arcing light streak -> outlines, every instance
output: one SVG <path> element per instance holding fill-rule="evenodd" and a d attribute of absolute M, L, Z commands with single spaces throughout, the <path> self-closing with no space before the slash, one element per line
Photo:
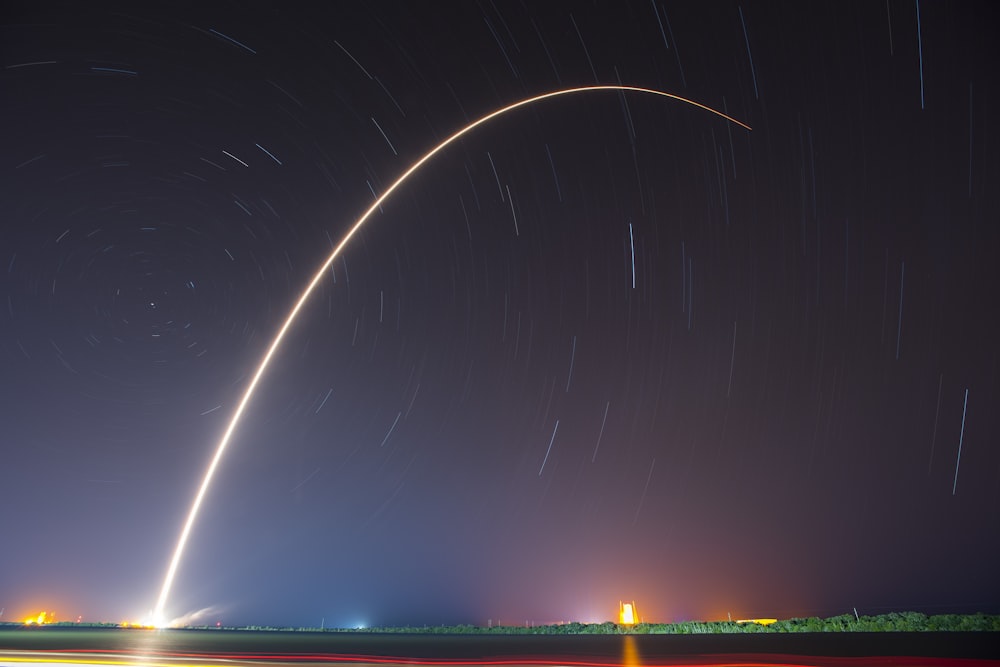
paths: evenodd
<path fill-rule="evenodd" d="M 181 558 L 195 520 L 222 456 L 240 419 L 260 380 L 290 327 L 318 284 L 347 244 L 361 228 L 374 212 L 378 210 L 393 192 L 428 161 L 448 146 L 477 127 L 513 110 L 550 98 L 571 94 L 597 91 L 638 92 L 656 95 L 680 101 L 709 112 L 749 130 L 749 126 L 713 108 L 680 96 L 652 89 L 620 85 L 596 85 L 564 89 L 546 93 L 522 100 L 496 110 L 465 126 L 441 142 L 412 165 L 387 188 L 352 226 L 315 274 L 291 310 L 260 363 L 236 409 L 219 443 L 204 476 L 181 532 L 166 574 L 154 612 L 154 623 L 159 624 L 163 622 L 163 611 Z"/>

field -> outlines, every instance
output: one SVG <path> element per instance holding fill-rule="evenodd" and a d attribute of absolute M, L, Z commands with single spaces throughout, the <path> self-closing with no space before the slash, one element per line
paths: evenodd
<path fill-rule="evenodd" d="M 164 630 L 0 627 L 0 664 L 183 665 L 319 664 L 478 665 L 564 665 L 578 667 L 681 665 L 770 665 L 841 666 L 850 665 L 973 666 L 1000 665 L 1000 632 L 868 633 L 783 633 L 696 635 L 471 635 L 393 634 L 362 632 L 267 632 L 236 630 Z"/>

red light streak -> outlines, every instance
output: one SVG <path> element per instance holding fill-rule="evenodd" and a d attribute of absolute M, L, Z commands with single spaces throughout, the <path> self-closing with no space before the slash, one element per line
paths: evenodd
<path fill-rule="evenodd" d="M 572 658 L 547 657 L 482 660 L 458 659 L 449 660 L 354 654 L 195 653 L 185 652 L 145 651 L 140 653 L 92 650 L 22 651 L 0 651 L 0 662 L 7 664 L 143 665 L 147 667 L 215 667 L 222 665 L 334 664 L 347 665 L 419 665 L 425 667 L 510 667 L 514 666 L 563 667 L 629 667 L 630 663 L 609 658 L 605 661 Z M 641 667 L 862 667 L 905 664 L 909 667 L 945 667 L 957 665 L 964 667 L 998 667 L 1000 661 L 986 659 L 910 656 L 811 656 L 776 654 L 695 654 L 667 658 L 659 657 L 653 661 L 641 663 Z"/>

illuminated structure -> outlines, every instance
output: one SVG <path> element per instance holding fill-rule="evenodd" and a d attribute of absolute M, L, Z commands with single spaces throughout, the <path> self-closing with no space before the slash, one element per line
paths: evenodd
<path fill-rule="evenodd" d="M 738 624 L 754 623 L 760 625 L 769 625 L 776 622 L 778 620 L 774 618 L 762 618 L 758 619 L 743 619 L 734 621 Z"/>
<path fill-rule="evenodd" d="M 639 621 L 636 606 L 634 601 L 630 603 L 625 603 L 620 601 L 619 620 L 619 625 L 628 626 L 634 625 Z"/>
<path fill-rule="evenodd" d="M 36 616 L 27 617 L 24 621 L 24 625 L 42 625 L 54 622 L 54 614 L 43 611 Z"/>

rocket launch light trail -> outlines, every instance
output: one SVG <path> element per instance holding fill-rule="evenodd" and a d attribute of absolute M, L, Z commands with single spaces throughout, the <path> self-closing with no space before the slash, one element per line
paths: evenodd
<path fill-rule="evenodd" d="M 687 98 L 654 89 L 621 85 L 595 85 L 557 90 L 527 98 L 493 111 L 461 128 L 434 147 L 402 173 L 370 206 L 351 227 L 317 271 L 302 293 L 275 336 L 252 378 L 217 446 L 196 494 L 172 555 L 153 614 L 153 624 L 160 625 L 164 622 L 163 613 L 182 556 L 193 526 L 217 468 L 240 419 L 266 369 L 294 321 L 322 278 L 345 247 L 375 211 L 379 209 L 392 193 L 433 157 L 450 145 L 479 126 L 516 109 L 551 98 L 572 94 L 605 91 L 646 93 L 680 101 L 708 112 L 749 130 L 750 126 L 722 112 Z"/>

